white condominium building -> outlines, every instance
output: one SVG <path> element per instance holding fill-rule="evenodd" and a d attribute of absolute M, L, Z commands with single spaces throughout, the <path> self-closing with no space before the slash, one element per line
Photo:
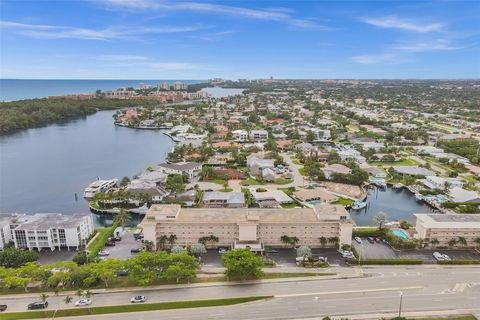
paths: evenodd
<path fill-rule="evenodd" d="M 82 245 L 86 244 L 86 240 L 94 231 L 91 214 L 84 214 L 66 215 L 49 213 L 51 214 L 22 215 L 21 218 L 11 218 L 9 225 L 11 236 L 10 240 L 13 241 L 16 248 L 36 249 L 49 248 L 54 251 L 57 248 L 77 248 Z"/>
<path fill-rule="evenodd" d="M 248 208 L 182 208 L 178 205 L 152 205 L 142 222 L 145 240 L 152 241 L 156 247 L 158 240 L 161 236 L 175 234 L 177 238 L 177 244 L 186 246 L 198 242 L 199 238 L 211 235 L 218 237 L 219 241 L 211 246 L 227 246 L 237 248 L 247 245 L 256 251 L 263 251 L 264 245 L 279 247 L 287 246 L 281 240 L 282 235 L 299 238 L 298 245 L 307 245 L 313 247 L 320 247 L 319 237 L 338 238 L 340 244 L 351 244 L 351 239 L 353 223 L 348 212 L 342 206 L 334 205 L 318 205 L 311 208 L 274 208 L 270 209 Z"/>
<path fill-rule="evenodd" d="M 463 237 L 467 242 L 467 246 L 477 246 L 475 239 L 480 238 L 480 216 L 473 214 L 415 214 L 417 219 L 416 224 L 416 232 L 415 237 L 418 239 L 428 240 L 430 242 L 435 238 L 438 242 L 437 246 L 448 246 L 448 242 L 453 239 L 458 240 L 459 237 Z"/>

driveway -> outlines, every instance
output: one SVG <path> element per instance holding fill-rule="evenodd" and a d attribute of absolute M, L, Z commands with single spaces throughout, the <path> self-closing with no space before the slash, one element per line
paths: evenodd
<path fill-rule="evenodd" d="M 425 263 L 437 263 L 433 256 L 433 252 L 437 251 L 441 253 L 449 255 L 453 260 L 473 260 L 480 259 L 480 255 L 473 250 L 463 250 L 455 249 L 451 250 L 429 249 L 418 249 L 397 251 L 392 249 L 389 245 L 382 243 L 370 243 L 363 237 L 361 245 L 354 241 L 353 243 L 361 258 L 368 259 L 420 259 Z"/>
<path fill-rule="evenodd" d="M 103 248 L 111 253 L 107 258 L 115 258 L 124 260 L 132 257 L 135 255 L 130 252 L 132 248 L 139 248 L 143 247 L 143 244 L 135 239 L 133 235 L 133 231 L 127 229 L 121 236 L 122 240 L 117 242 L 115 246 Z"/>

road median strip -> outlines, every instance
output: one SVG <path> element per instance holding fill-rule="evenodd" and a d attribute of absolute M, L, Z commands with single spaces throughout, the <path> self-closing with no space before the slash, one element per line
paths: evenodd
<path fill-rule="evenodd" d="M 183 301 L 153 303 L 137 304 L 131 304 L 111 306 L 88 307 L 73 309 L 67 309 L 35 311 L 4 313 L 0 316 L 2 320 L 27 319 L 59 317 L 82 316 L 107 314 L 120 313 L 165 310 L 191 308 L 226 306 L 262 300 L 272 298 L 272 296 L 255 296 L 251 297 L 245 297 L 218 299 Z"/>

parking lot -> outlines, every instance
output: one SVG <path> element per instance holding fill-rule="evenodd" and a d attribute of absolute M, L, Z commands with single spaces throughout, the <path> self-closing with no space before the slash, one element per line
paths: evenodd
<path fill-rule="evenodd" d="M 452 260 L 469 260 L 480 259 L 480 255 L 473 250 L 462 250 L 456 249 L 452 250 L 430 249 L 417 249 L 397 251 L 392 249 L 388 244 L 380 243 L 369 243 L 366 238 L 362 238 L 362 243 L 360 244 L 355 241 L 351 241 L 362 259 L 420 259 L 425 263 L 436 263 L 436 260 L 433 256 L 433 252 L 437 251 L 443 254 L 447 254 Z"/>
<path fill-rule="evenodd" d="M 133 235 L 133 231 L 128 229 L 124 229 L 124 232 L 121 233 L 121 241 L 115 242 L 115 246 L 106 246 L 103 250 L 108 250 L 110 253 L 108 257 L 110 258 L 127 259 L 136 255 L 131 253 L 131 249 L 135 248 L 139 248 L 143 247 L 142 242 L 135 239 Z"/>
<path fill-rule="evenodd" d="M 270 259 L 276 262 L 277 267 L 295 267 L 296 251 L 291 248 L 287 249 L 283 248 L 269 248 L 279 252 L 271 253 L 273 252 L 267 253 L 265 257 Z M 346 266 L 345 260 L 338 251 L 332 248 L 323 248 L 321 249 L 312 249 L 312 253 L 314 257 L 327 257 L 327 261 L 332 265 Z M 203 262 L 205 267 L 222 267 L 221 259 L 222 255 L 218 253 L 218 249 L 209 249 L 202 257 Z"/>

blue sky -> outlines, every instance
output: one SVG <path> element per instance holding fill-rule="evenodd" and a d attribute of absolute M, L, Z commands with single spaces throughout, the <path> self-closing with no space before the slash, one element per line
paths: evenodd
<path fill-rule="evenodd" d="M 150 0 L 62 0 L 58 1 L 0 0 L 1 78 L 122 79 L 207 79 L 212 77 L 237 78 L 263 78 L 272 76 L 276 78 L 480 78 L 480 1 L 280 1 L 223 1 L 193 2 Z"/>

